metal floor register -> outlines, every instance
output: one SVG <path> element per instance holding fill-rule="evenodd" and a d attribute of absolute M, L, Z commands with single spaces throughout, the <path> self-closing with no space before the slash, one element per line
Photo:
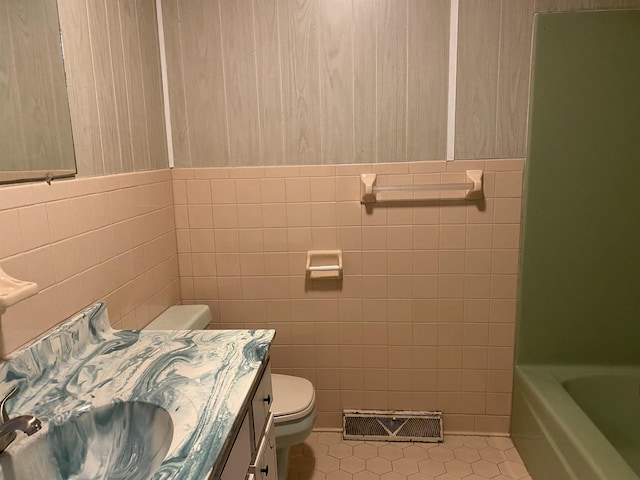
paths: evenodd
<path fill-rule="evenodd" d="M 399 411 L 353 410 L 343 410 L 343 436 L 345 440 L 368 440 L 430 442 L 443 442 L 443 434 L 441 412 Z"/>

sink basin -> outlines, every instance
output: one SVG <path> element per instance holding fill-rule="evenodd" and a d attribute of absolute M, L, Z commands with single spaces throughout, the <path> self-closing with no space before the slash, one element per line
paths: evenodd
<path fill-rule="evenodd" d="M 173 423 L 168 412 L 159 406 L 143 402 L 119 402 L 78 412 L 67 418 L 42 423 L 47 424 L 43 430 L 28 438 L 20 436 L 0 457 L 0 480 L 72 480 L 108 479 L 113 480 L 148 480 L 160 465 L 169 449 L 173 435 Z"/>

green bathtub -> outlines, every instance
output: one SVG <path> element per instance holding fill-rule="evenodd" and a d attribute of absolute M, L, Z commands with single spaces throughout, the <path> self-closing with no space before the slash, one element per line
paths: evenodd
<path fill-rule="evenodd" d="M 640 480 L 640 400 L 638 393 L 640 382 L 640 367 L 560 366 L 518 366 L 515 371 L 511 433 L 514 442 L 534 480 Z"/>

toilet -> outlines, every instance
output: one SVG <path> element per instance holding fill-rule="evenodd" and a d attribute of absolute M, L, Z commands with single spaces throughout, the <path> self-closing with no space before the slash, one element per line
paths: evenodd
<path fill-rule="evenodd" d="M 274 398 L 272 408 L 274 419 L 278 473 L 279 480 L 287 479 L 289 452 L 289 448 L 304 441 L 312 431 L 316 415 L 316 403 L 314 386 L 308 380 L 303 378 L 279 374 L 272 374 L 272 388 Z"/>
<path fill-rule="evenodd" d="M 272 412 L 274 416 L 274 420 L 278 474 L 278 480 L 283 480 L 287 479 L 289 448 L 305 440 L 312 431 L 316 415 L 316 402 L 314 386 L 306 379 L 292 376 L 277 374 L 272 374 L 272 385 L 273 397 Z M 206 329 L 211 320 L 211 313 L 209 307 L 205 305 L 180 305 L 171 307 L 149 324 L 144 330 L 199 330 Z"/>

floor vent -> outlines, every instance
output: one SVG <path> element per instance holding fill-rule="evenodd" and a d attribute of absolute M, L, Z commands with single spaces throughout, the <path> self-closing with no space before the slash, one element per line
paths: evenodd
<path fill-rule="evenodd" d="M 437 442 L 443 441 L 442 420 L 440 412 L 400 411 L 354 410 L 344 410 L 343 421 L 343 435 L 345 440 L 373 440 L 396 441 Z"/>

